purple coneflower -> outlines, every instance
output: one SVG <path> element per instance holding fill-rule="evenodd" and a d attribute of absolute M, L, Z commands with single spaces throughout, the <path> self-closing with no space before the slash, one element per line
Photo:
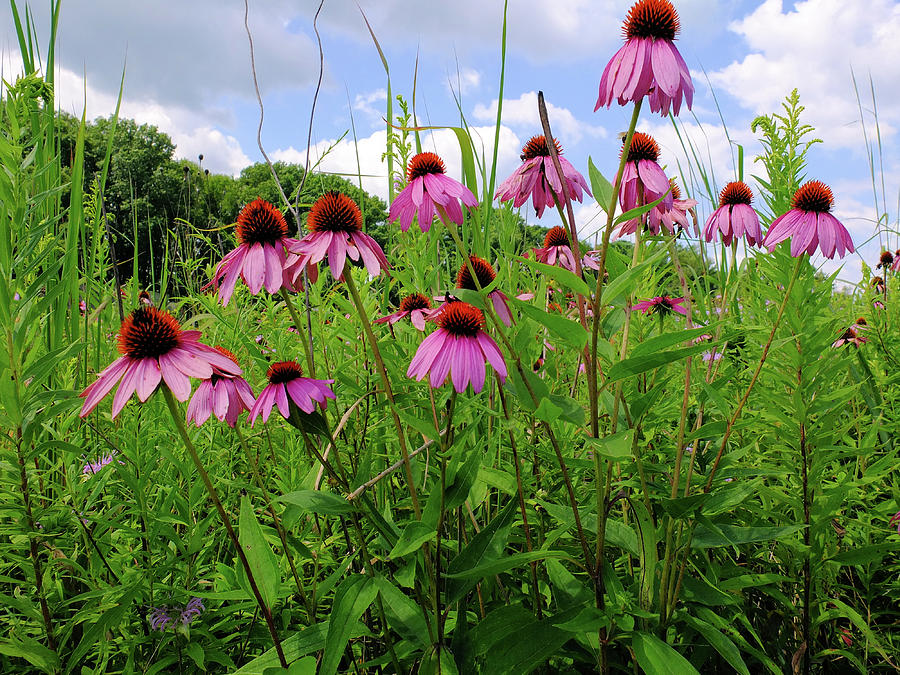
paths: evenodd
<path fill-rule="evenodd" d="M 309 414 L 314 412 L 316 401 L 326 410 L 328 397 L 335 400 L 336 396 L 329 386 L 335 380 L 325 380 L 303 377 L 301 366 L 294 361 L 282 361 L 271 364 L 267 372 L 268 384 L 260 393 L 249 414 L 249 418 L 252 426 L 261 414 L 263 422 L 267 422 L 274 406 L 277 405 L 279 411 L 285 419 L 289 419 L 291 415 L 290 405 L 291 401 L 301 410 Z"/>
<path fill-rule="evenodd" d="M 876 293 L 884 295 L 885 290 L 885 280 L 880 276 L 874 276 L 871 280 L 871 285 Z"/>
<path fill-rule="evenodd" d="M 879 258 L 879 262 L 876 266 L 876 269 L 881 268 L 886 269 L 894 265 L 894 255 L 888 250 L 886 250 L 881 253 Z"/>
<path fill-rule="evenodd" d="M 384 323 L 393 324 L 408 316 L 414 327 L 421 331 L 425 330 L 425 323 L 426 319 L 432 310 L 431 303 L 427 297 L 420 293 L 413 293 L 403 298 L 400 303 L 399 310 L 391 314 L 375 319 L 374 322 L 379 324 Z"/>
<path fill-rule="evenodd" d="M 533 248 L 536 260 L 542 263 L 559 266 L 573 272 L 575 271 L 575 258 L 572 250 L 569 236 L 565 228 L 556 225 L 546 233 L 543 248 Z"/>
<path fill-rule="evenodd" d="M 84 417 L 89 414 L 116 384 L 120 383 L 113 400 L 112 417 L 116 417 L 132 394 L 136 392 L 139 400 L 146 401 L 162 380 L 179 401 L 187 401 L 191 391 L 190 377 L 209 378 L 212 374 L 214 365 L 230 375 L 240 375 L 242 371 L 235 363 L 209 346 L 199 342 L 200 331 L 183 331 L 176 320 L 164 311 L 150 306 L 137 308 L 123 321 L 118 338 L 118 349 L 122 355 L 99 374 L 97 379 L 79 395 L 86 398 L 79 416 Z"/>
<path fill-rule="evenodd" d="M 889 526 L 893 526 L 896 522 L 897 526 L 897 531 L 900 535 L 900 511 L 899 511 L 891 517 L 889 521 Z"/>
<path fill-rule="evenodd" d="M 622 106 L 648 95 L 651 111 L 667 116 L 671 105 L 675 115 L 679 114 L 682 98 L 686 100 L 688 109 L 691 108 L 694 89 L 688 68 L 673 42 L 680 28 L 678 16 L 670 0 L 640 0 L 630 8 L 623 27 L 626 43 L 612 58 L 605 68 L 600 81 L 598 99 L 594 111 L 603 106 L 609 107 L 615 99 Z"/>
<path fill-rule="evenodd" d="M 492 266 L 486 260 L 470 255 L 469 260 L 477 278 L 477 284 L 473 278 L 468 265 L 463 262 L 457 274 L 457 288 L 476 291 L 485 288 L 491 284 L 496 277 L 496 273 Z M 506 326 L 510 326 L 512 322 L 512 316 L 509 308 L 507 296 L 499 289 L 495 289 L 488 294 L 496 314 Z M 436 311 L 435 315 L 443 310 L 444 305 Z M 437 321 L 436 316 L 432 318 Z"/>
<path fill-rule="evenodd" d="M 895 253 L 892 267 L 892 271 L 896 272 L 900 272 L 900 248 Z"/>
<path fill-rule="evenodd" d="M 646 229 L 653 235 L 659 235 L 663 226 L 671 234 L 676 234 L 678 228 L 689 230 L 689 222 L 686 214 L 697 205 L 698 201 L 690 199 L 682 199 L 680 190 L 674 179 L 670 177 L 669 182 L 671 190 L 672 206 L 667 211 L 657 207 L 648 212 L 646 218 Z M 639 219 L 632 219 L 620 227 L 617 236 L 622 236 L 626 234 L 635 234 Z M 699 232 L 695 227 L 695 234 L 699 236 Z"/>
<path fill-rule="evenodd" d="M 842 257 L 847 253 L 853 253 L 855 249 L 848 231 L 830 212 L 834 202 L 833 194 L 830 188 L 819 181 L 809 181 L 800 187 L 795 193 L 792 199 L 792 208 L 785 214 L 775 219 L 769 228 L 761 244 L 771 251 L 782 241 L 791 238 L 791 256 L 798 257 L 804 252 L 811 255 L 819 248 L 822 254 L 829 259 L 833 258 L 836 252 Z"/>
<path fill-rule="evenodd" d="M 869 329 L 866 320 L 860 317 L 855 323 L 850 326 L 843 332 L 839 338 L 832 343 L 832 348 L 837 348 L 846 344 L 853 344 L 858 348 L 869 340 L 862 332 Z"/>
<path fill-rule="evenodd" d="M 875 309 L 884 310 L 885 308 L 885 303 L 878 299 L 873 300 L 873 306 Z"/>
<path fill-rule="evenodd" d="M 648 314 L 665 314 L 673 311 L 681 314 L 687 317 L 687 308 L 682 305 L 684 301 L 684 297 L 672 298 L 669 296 L 665 295 L 655 297 L 645 301 L 635 304 L 632 309 Z"/>
<path fill-rule="evenodd" d="M 362 217 L 360 209 L 350 197 L 337 191 L 329 191 L 316 200 L 308 214 L 306 224 L 309 233 L 300 240 L 292 242 L 287 249 L 299 257 L 289 266 L 292 279 L 298 279 L 304 266 L 317 264 L 327 256 L 333 278 L 339 280 L 342 276 L 347 257 L 354 261 L 361 261 L 371 276 L 378 276 L 382 270 L 388 270 L 390 266 L 379 244 L 371 237 L 362 231 Z"/>
<path fill-rule="evenodd" d="M 213 415 L 220 421 L 224 421 L 233 428 L 240 414 L 253 406 L 255 398 L 251 389 L 242 376 L 227 373 L 214 365 L 212 375 L 200 383 L 191 399 L 187 409 L 187 422 L 193 422 L 198 428 Z M 215 346 L 216 350 L 237 364 L 237 358 L 229 351 L 220 346 Z"/>
<path fill-rule="evenodd" d="M 281 288 L 294 289 L 284 269 L 286 260 L 285 247 L 297 241 L 288 237 L 288 227 L 283 214 L 270 203 L 258 198 L 246 205 L 239 214 L 236 227 L 236 232 L 239 245 L 219 262 L 211 280 L 202 290 L 218 288 L 219 299 L 225 307 L 229 302 L 239 277 L 244 280 L 253 295 L 257 295 L 264 285 L 269 294 L 278 292 Z"/>
<path fill-rule="evenodd" d="M 659 146 L 652 137 L 641 132 L 634 132 L 631 144 L 624 168 L 619 191 L 619 201 L 622 211 L 626 212 L 635 208 L 664 198 L 654 209 L 658 218 L 672 210 L 674 201 L 669 180 L 657 162 L 659 155 Z M 640 218 L 633 218 L 620 226 L 616 234 L 617 239 L 624 234 L 636 232 Z"/>
<path fill-rule="evenodd" d="M 744 236 L 750 245 L 755 245 L 762 240 L 762 235 L 758 216 L 750 205 L 753 197 L 751 189 L 743 182 L 735 181 L 727 184 L 720 193 L 719 200 L 719 206 L 708 219 L 705 226 L 704 235 L 707 242 L 712 242 L 718 231 L 724 244 L 728 245 Z"/>
<path fill-rule="evenodd" d="M 407 376 L 420 380 L 430 374 L 430 386 L 440 387 L 450 373 L 455 390 L 461 394 L 470 383 L 475 393 L 479 393 L 483 388 L 486 374 L 485 363 L 490 363 L 503 382 L 508 374 L 503 357 L 495 342 L 484 330 L 484 319 L 481 311 L 469 304 L 457 301 L 445 305 L 437 319 L 439 328 L 423 340 L 409 366 Z"/>
<path fill-rule="evenodd" d="M 470 190 L 459 182 L 446 175 L 443 162 L 437 154 L 430 152 L 423 152 L 411 158 L 408 168 L 408 184 L 395 198 L 390 207 L 389 214 L 389 222 L 394 222 L 399 219 L 402 232 L 408 230 L 414 217 L 418 217 L 419 226 L 422 232 L 428 232 L 440 205 L 452 222 L 462 225 L 463 215 L 459 201 L 471 208 L 478 204 L 478 200 Z"/>
<path fill-rule="evenodd" d="M 499 187 L 494 197 L 502 202 L 513 200 L 513 206 L 518 208 L 531 197 L 537 216 L 541 217 L 546 206 L 554 206 L 556 202 L 563 203 L 562 185 L 552 160 L 545 136 L 533 136 L 523 147 L 521 157 L 523 163 Z M 584 178 L 567 159 L 561 156 L 562 150 L 558 142 L 554 141 L 566 184 L 566 192 L 570 198 L 582 202 L 584 192 L 592 196 Z"/>

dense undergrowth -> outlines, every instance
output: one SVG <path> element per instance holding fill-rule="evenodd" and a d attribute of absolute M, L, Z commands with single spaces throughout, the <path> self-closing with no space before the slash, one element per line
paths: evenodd
<path fill-rule="evenodd" d="M 52 54 L 41 77 L 31 41 L 22 40 L 26 75 L 4 88 L 0 110 L 0 408 L 4 440 L 0 462 L 0 670 L 7 672 L 149 673 L 172 672 L 327 673 L 721 672 L 891 672 L 900 659 L 898 588 L 900 530 L 889 519 L 900 507 L 897 463 L 900 284 L 886 257 L 856 289 L 836 289 L 803 252 L 792 257 L 790 242 L 768 248 L 706 241 L 690 227 L 646 231 L 655 202 L 623 218 L 614 213 L 617 158 L 594 158 L 587 184 L 609 217 L 602 250 L 583 259 L 568 233 L 573 268 L 537 262 L 511 206 L 490 207 L 499 179 L 459 129 L 466 184 L 480 200 L 457 228 L 444 210 L 425 233 L 416 225 L 383 241 L 391 269 L 372 277 L 360 266 L 320 262 L 317 280 L 300 276 L 254 295 L 240 279 L 230 300 L 200 289 L 214 268 L 164 250 L 153 263 L 156 287 L 114 274 L 100 189 L 84 182 L 84 121 L 64 173 L 53 101 Z M 122 317 L 150 317 L 154 305 L 233 354 L 254 394 L 279 383 L 273 363 L 296 361 L 305 377 L 327 380 L 337 398 L 275 407 L 267 421 L 242 415 L 233 427 L 215 419 L 184 427 L 185 407 L 168 377 L 111 417 L 112 395 L 88 407 L 79 395 L 115 358 Z M 407 376 L 424 336 L 409 319 L 372 325 L 411 293 L 455 297 L 482 309 L 480 327 L 439 324 L 455 336 L 488 335 L 503 355 L 499 364 L 464 366 L 472 386 L 457 386 L 458 370 L 435 388 Z M 754 124 L 764 144 L 756 199 L 764 227 L 790 209 L 815 157 L 795 94 L 779 112 Z M 296 238 L 322 225 L 305 204 L 278 204 Z M 457 274 L 470 273 L 463 251 L 489 262 L 497 276 L 457 290 Z M 395 169 L 416 154 L 417 133 L 400 130 L 386 150 Z M 215 260 L 232 249 L 188 229 L 199 258 Z M 640 219 L 637 245 L 609 245 L 610 233 L 632 217 Z M 695 199 L 718 202 L 718 191 L 698 165 Z M 493 292 L 505 292 L 513 321 L 507 326 Z M 395 170 L 392 197 L 414 177 Z M 110 134 L 98 184 L 114 151 Z M 552 203 L 543 219 L 558 226 Z M 167 351 L 154 342 L 144 357 Z"/>

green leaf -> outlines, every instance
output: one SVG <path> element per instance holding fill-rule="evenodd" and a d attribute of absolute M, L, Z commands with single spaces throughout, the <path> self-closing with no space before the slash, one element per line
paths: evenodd
<path fill-rule="evenodd" d="M 423 522 L 419 521 L 410 521 L 403 530 L 397 542 L 389 554 L 390 559 L 397 559 L 419 550 L 424 543 L 434 538 L 436 534 L 435 529 Z"/>
<path fill-rule="evenodd" d="M 668 193 L 668 191 L 664 195 L 654 201 L 632 209 L 621 214 L 614 220 L 614 225 L 618 225 L 622 223 L 638 217 L 650 211 L 662 202 Z"/>
<path fill-rule="evenodd" d="M 106 611 L 88 628 L 84 632 L 78 645 L 69 658 L 65 673 L 70 673 L 76 667 L 80 665 L 89 651 L 95 648 L 107 633 L 121 624 L 125 614 L 129 609 L 138 591 L 136 587 L 124 593 L 117 605 Z"/>
<path fill-rule="evenodd" d="M 896 543 L 882 543 L 864 546 L 841 552 L 828 559 L 826 562 L 830 562 L 837 563 L 841 565 L 864 565 L 874 563 L 880 563 L 887 553 L 896 550 Z"/>
<path fill-rule="evenodd" d="M 608 210 L 612 202 L 613 194 L 613 186 L 602 174 L 596 167 L 589 155 L 588 164 L 588 168 L 589 178 L 594 198 L 603 211 L 608 214 Z"/>
<path fill-rule="evenodd" d="M 681 613 L 682 618 L 701 634 L 709 643 L 736 671 L 742 675 L 749 675 L 749 670 L 742 658 L 739 650 L 733 642 L 724 634 L 720 630 L 706 622 L 693 617 L 686 613 Z"/>
<path fill-rule="evenodd" d="M 355 506 L 343 497 L 332 493 L 314 490 L 300 490 L 283 495 L 275 500 L 297 506 L 307 511 L 323 515 L 340 515 L 350 513 L 355 510 Z"/>
<path fill-rule="evenodd" d="M 550 423 L 554 422 L 562 413 L 562 409 L 551 402 L 549 398 L 543 398 L 534 413 L 535 417 L 543 421 Z"/>
<path fill-rule="evenodd" d="M 675 649 L 652 634 L 640 632 L 635 632 L 632 636 L 632 646 L 637 662 L 647 675 L 699 675 L 698 671 Z"/>
<path fill-rule="evenodd" d="M 683 344 L 705 334 L 711 334 L 710 325 L 698 328 L 677 330 L 652 337 L 641 342 L 631 351 L 631 356 L 635 357 L 647 354 L 651 354 L 670 347 Z M 709 349 L 710 342 L 702 343 Z"/>
<path fill-rule="evenodd" d="M 266 607 L 272 609 L 277 599 L 281 576 L 277 560 L 263 534 L 250 503 L 249 497 L 244 495 L 241 500 L 241 508 L 239 518 L 239 540 L 258 588 Z"/>
<path fill-rule="evenodd" d="M 507 541 L 516 512 L 517 504 L 516 500 L 510 500 L 500 513 L 478 533 L 474 536 L 466 546 L 450 563 L 447 569 L 447 576 L 452 577 L 456 575 L 483 565 L 500 558 Z M 459 579 L 448 583 L 447 587 L 448 603 L 454 602 L 474 584 L 471 580 Z"/>
<path fill-rule="evenodd" d="M 554 265 L 550 265 L 536 261 L 523 257 L 519 257 L 518 261 L 528 266 L 537 272 L 542 276 L 548 277 L 563 286 L 585 297 L 590 297 L 591 293 L 589 288 L 585 281 L 572 272 L 564 268 Z"/>
<path fill-rule="evenodd" d="M 703 525 L 697 525 L 692 542 L 692 548 L 709 548 L 729 546 L 781 539 L 802 530 L 804 526 L 800 525 L 776 527 L 749 527 L 726 525 L 717 525 L 715 530 Z"/>
<path fill-rule="evenodd" d="M 288 662 L 292 662 L 305 656 L 321 650 L 325 644 L 325 639 L 329 626 L 330 621 L 324 621 L 319 623 L 311 625 L 288 637 L 282 641 L 282 648 Z M 234 675 L 263 675 L 267 668 L 280 667 L 277 653 L 273 647 L 234 672 Z M 360 637 L 368 632 L 364 626 L 357 622 L 351 631 L 350 639 Z"/>
<path fill-rule="evenodd" d="M 535 561 L 550 558 L 559 558 L 572 559 L 570 555 L 563 551 L 539 550 L 535 551 L 518 553 L 497 560 L 489 561 L 477 566 L 455 573 L 449 573 L 444 576 L 449 578 L 468 579 L 481 579 L 505 572 L 516 567 Z"/>
<path fill-rule="evenodd" d="M 656 569 L 658 561 L 657 545 L 658 541 L 656 530 L 653 524 L 651 516 L 643 502 L 639 500 L 629 501 L 635 514 L 638 538 L 640 549 L 640 564 L 641 568 L 640 581 L 640 591 L 639 598 L 642 609 L 649 611 L 652 607 L 656 577 Z"/>
<path fill-rule="evenodd" d="M 621 461 L 632 457 L 632 448 L 634 436 L 634 429 L 628 429 L 603 437 L 597 438 L 589 437 L 585 439 L 590 446 L 601 456 L 612 461 Z"/>
<path fill-rule="evenodd" d="M 356 623 L 378 594 L 378 587 L 374 579 L 361 575 L 354 575 L 345 579 L 336 590 L 330 617 L 319 675 L 335 675 L 347 644 L 351 637 Z"/>
<path fill-rule="evenodd" d="M 552 618 L 541 621 L 536 621 L 521 627 L 517 631 L 509 633 L 493 645 L 487 654 L 483 671 L 492 675 L 520 675 L 531 672 L 555 653 L 571 638 L 571 634 L 551 624 Z"/>
<path fill-rule="evenodd" d="M 702 344 L 694 346 L 642 355 L 629 357 L 613 365 L 608 371 L 608 382 L 613 382 L 637 375 L 672 363 L 692 355 L 708 350 L 708 346 Z"/>
<path fill-rule="evenodd" d="M 525 315 L 546 327 L 551 334 L 579 349 L 583 349 L 587 342 L 589 336 L 587 330 L 579 323 L 554 313 L 550 313 L 532 305 L 515 299 L 509 300 Z"/>
<path fill-rule="evenodd" d="M 428 631 L 420 606 L 414 602 L 386 578 L 378 575 L 375 580 L 385 611 L 388 624 L 400 635 L 414 644 L 424 646 L 428 638 Z"/>
<path fill-rule="evenodd" d="M 452 653 L 445 645 L 439 648 L 432 646 L 426 653 L 419 667 L 418 672 L 419 675 L 458 675 L 459 672 Z"/>
<path fill-rule="evenodd" d="M 623 295 L 636 285 L 637 280 L 641 278 L 645 271 L 656 263 L 666 252 L 666 248 L 660 248 L 657 252 L 653 254 L 641 263 L 633 267 L 628 268 L 622 273 L 611 279 L 609 283 L 602 288 L 601 305 L 609 305 L 614 303 L 619 295 Z M 612 271 L 609 275 L 612 277 Z"/>

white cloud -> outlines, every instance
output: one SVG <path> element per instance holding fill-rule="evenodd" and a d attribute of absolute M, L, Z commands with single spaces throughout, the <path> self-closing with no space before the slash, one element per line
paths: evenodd
<path fill-rule="evenodd" d="M 785 12 L 783 0 L 767 0 L 747 16 L 730 24 L 729 29 L 741 36 L 752 50 L 746 57 L 710 74 L 710 82 L 730 93 L 745 107 L 756 113 L 770 113 L 781 109 L 780 103 L 794 87 L 798 87 L 806 118 L 830 145 L 845 148 L 861 148 L 860 114 L 851 79 L 851 67 L 855 72 L 865 98 L 868 73 L 872 73 L 877 96 L 882 135 L 893 136 L 900 121 L 900 90 L 893 86 L 900 78 L 900 42 L 895 38 L 900 30 L 900 5 L 891 0 L 873 0 L 864 3 L 841 0 L 802 0 Z"/>
<path fill-rule="evenodd" d="M 584 138 L 605 138 L 608 134 L 603 127 L 591 125 L 577 119 L 571 111 L 547 101 L 547 112 L 553 134 L 564 146 L 577 144 Z M 502 110 L 502 121 L 521 131 L 528 137 L 542 134 L 542 128 L 539 116 L 536 90 L 522 93 L 517 99 L 504 99 Z M 498 99 L 494 99 L 487 105 L 480 103 L 475 106 L 473 113 L 474 119 L 485 122 L 495 121 L 497 115 Z"/>
<path fill-rule="evenodd" d="M 385 88 L 380 88 L 373 91 L 356 95 L 352 106 L 354 110 L 363 114 L 371 123 L 383 123 L 382 119 L 384 115 L 384 108 L 375 106 L 372 104 L 383 102 L 387 100 L 387 94 Z"/>
<path fill-rule="evenodd" d="M 244 28 L 244 2 L 222 2 L 218 0 L 192 0 L 188 2 L 124 2 L 120 0 L 62 2 L 57 58 L 60 65 L 75 72 L 84 72 L 95 87 L 104 91 L 117 91 L 123 68 L 126 67 L 126 83 L 134 96 L 163 103 L 186 106 L 201 110 L 214 106 L 225 96 L 253 97 L 248 40 Z M 265 4 L 251 2 L 249 20 L 253 35 L 261 89 L 264 93 L 285 88 L 300 88 L 311 84 L 318 71 L 318 50 L 306 33 L 289 31 L 289 23 L 295 11 L 290 0 L 266 0 Z M 17 45 L 8 2 L 0 7 L 0 24 L 6 27 L 0 38 L 10 46 Z M 49 33 L 47 12 L 37 11 L 32 14 L 39 38 L 43 41 Z"/>
<path fill-rule="evenodd" d="M 457 71 L 455 70 L 449 74 L 446 84 L 449 92 L 463 95 L 467 94 L 477 89 L 481 82 L 481 74 L 478 70 L 471 68 L 461 68 Z"/>

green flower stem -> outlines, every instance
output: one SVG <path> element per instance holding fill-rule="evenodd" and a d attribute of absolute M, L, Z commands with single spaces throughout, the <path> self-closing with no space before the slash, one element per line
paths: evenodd
<path fill-rule="evenodd" d="M 670 498 L 674 500 L 678 496 L 685 446 L 684 440 L 690 394 L 692 366 L 692 357 L 689 356 L 686 361 L 684 390 L 677 437 L 675 467 L 673 473 Z M 673 550 L 673 539 L 675 520 L 670 514 L 667 519 L 665 542 L 664 564 L 660 583 L 659 604 L 662 616 L 666 616 L 665 606 L 669 596 L 669 575 L 672 573 L 676 550 Z M 680 264 L 675 243 L 675 236 L 666 238 L 671 258 L 680 282 L 682 293 L 687 310 L 686 323 L 686 329 L 692 329 L 692 303 L 691 294 L 684 271 Z"/>
<path fill-rule="evenodd" d="M 733 430 L 734 426 L 756 383 L 766 360 L 776 333 L 805 259 L 802 255 L 797 258 L 792 275 L 771 331 L 751 380 L 735 411 L 729 420 L 717 455 L 711 467 L 708 479 L 703 489 L 703 493 L 710 492 L 717 469 Z M 674 583 L 674 589 L 670 592 L 666 607 L 666 614 L 661 617 L 663 624 L 667 622 L 672 615 L 679 595 L 691 547 L 694 531 L 694 524 L 689 529 L 677 578 L 673 575 L 669 582 L 670 586 Z"/>
<path fill-rule="evenodd" d="M 236 550 L 241 563 L 245 571 L 251 590 L 264 617 L 275 647 L 281 666 L 286 669 L 288 665 L 275 626 L 271 611 L 266 605 L 262 597 L 243 549 L 213 485 L 200 459 L 187 431 L 184 420 L 172 393 L 164 384 L 161 388 L 168 407 L 177 429 L 191 458 L 197 469 L 230 539 Z"/>
<path fill-rule="evenodd" d="M 250 465 L 256 482 L 261 492 L 282 544 L 283 550 L 287 559 L 301 601 L 306 608 L 309 621 L 314 623 L 314 617 L 312 606 L 306 595 L 290 551 L 285 531 L 280 518 L 274 508 L 268 491 L 265 486 L 259 471 L 258 463 L 255 456 L 248 446 L 238 424 L 235 424 L 234 430 Z"/>
<path fill-rule="evenodd" d="M 602 293 L 606 268 L 606 262 L 619 192 L 621 186 L 622 176 L 627 159 L 643 100 L 639 99 L 634 105 L 632 116 L 624 141 L 622 153 L 612 192 L 610 203 L 607 208 L 607 223 L 604 229 L 598 264 L 596 287 L 595 287 L 591 337 L 591 362 L 588 369 L 588 377 L 593 381 L 589 387 L 591 391 L 598 392 L 598 345 L 601 322 Z M 599 437 L 599 395 L 591 397 L 590 408 L 591 435 L 595 438 Z"/>
<path fill-rule="evenodd" d="M 344 266 L 343 276 L 352 300 L 363 324 L 365 334 L 373 351 L 373 355 L 391 410 L 392 417 L 397 431 L 401 454 L 404 464 L 404 470 L 416 519 L 421 519 L 421 511 L 412 473 L 405 433 L 398 414 L 393 392 L 389 378 L 373 331 L 357 288 L 353 280 L 349 261 Z"/>
<path fill-rule="evenodd" d="M 551 442 L 566 485 L 570 504 L 572 509 L 577 532 L 585 558 L 585 566 L 595 574 L 589 545 L 583 528 L 574 490 L 558 441 L 549 423 L 542 420 L 541 424 Z M 535 406 L 539 406 L 539 401 L 528 380 L 520 358 L 506 336 L 503 325 L 494 311 L 491 302 L 486 302 L 486 312 L 495 326 L 497 334 L 503 343 L 515 366 Z M 468 252 L 460 238 L 455 225 L 440 204 L 435 205 L 440 219 L 451 236 L 464 259 L 477 288 L 480 292 L 482 289 L 471 263 Z"/>
<path fill-rule="evenodd" d="M 762 355 L 749 384 L 743 396 L 728 423 L 717 455 L 711 467 L 709 476 L 703 491 L 707 493 L 710 491 L 716 472 L 736 422 L 742 411 L 755 385 L 766 360 L 777 330 L 780 325 L 786 306 L 789 301 L 792 290 L 798 277 L 805 257 L 801 254 L 797 259 L 790 282 L 786 289 L 784 298 L 782 302 L 768 339 L 763 349 Z"/>
<path fill-rule="evenodd" d="M 309 326 L 308 336 L 309 344 L 304 336 L 307 332 L 303 325 L 286 289 L 282 288 L 281 294 L 287 308 L 292 318 L 295 327 L 301 337 L 301 342 L 309 371 L 309 376 L 315 379 L 316 375 L 315 366 L 311 351 L 311 343 L 312 339 L 311 330 L 311 326 Z"/>

